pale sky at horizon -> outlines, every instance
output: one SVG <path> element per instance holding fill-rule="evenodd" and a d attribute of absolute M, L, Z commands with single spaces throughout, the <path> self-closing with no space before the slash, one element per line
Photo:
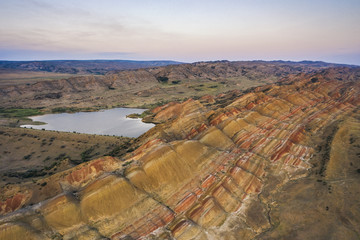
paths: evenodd
<path fill-rule="evenodd" d="M 360 65 L 360 0 L 237 0 L 224 0 L 220 1 L 210 0 L 118 0 L 64 0 L 60 1 L 40 0 L 0 0 L 0 60 L 45 60 L 68 59 L 120 59 L 143 60 L 172 60 L 188 62 L 212 60 L 317 60 Z"/>

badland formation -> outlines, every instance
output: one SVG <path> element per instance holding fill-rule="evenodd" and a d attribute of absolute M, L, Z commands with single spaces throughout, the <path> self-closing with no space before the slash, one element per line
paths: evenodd
<path fill-rule="evenodd" d="M 24 119 L 2 115 L 1 138 L 1 161 L 8 161 L 6 171 L 1 170 L 0 216 L 0 239 L 47 239 L 298 239 L 358 239 L 360 235 L 360 111 L 360 67 L 312 62 L 236 62 L 221 61 L 182 64 L 126 70 L 113 70 L 100 75 L 73 76 L 65 79 L 23 80 L 13 84 L 1 84 L 0 89 L 2 111 L 38 106 L 37 111 L 50 112 L 55 109 L 91 109 L 122 106 L 140 107 L 145 105 L 151 108 L 143 117 L 143 121 L 156 123 L 155 127 L 136 139 L 117 139 L 103 136 L 91 137 L 67 133 L 62 134 L 16 128 Z M 34 163 L 32 172 L 14 163 L 35 161 L 33 156 L 50 147 L 48 139 L 43 146 L 39 138 L 51 138 L 55 141 L 52 151 L 64 151 L 65 155 L 57 159 L 53 155 L 50 167 L 46 161 Z M 21 144 L 23 140 L 33 145 L 36 152 L 26 160 L 4 152 Z M 79 154 L 90 146 L 96 154 L 81 159 L 60 146 L 76 138 L 79 145 Z"/>

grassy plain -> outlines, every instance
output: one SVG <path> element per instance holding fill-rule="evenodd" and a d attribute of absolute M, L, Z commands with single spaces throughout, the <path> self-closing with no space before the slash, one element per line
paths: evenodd
<path fill-rule="evenodd" d="M 42 81 L 55 80 L 72 77 L 73 76 L 80 76 L 75 74 L 59 73 L 48 72 L 32 71 L 20 70 L 6 69 L 0 69 L 0 86 L 11 85 L 26 84 L 30 84 Z"/>

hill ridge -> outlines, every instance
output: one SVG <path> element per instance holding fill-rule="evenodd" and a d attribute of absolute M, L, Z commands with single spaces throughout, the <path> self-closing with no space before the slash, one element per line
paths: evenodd
<path fill-rule="evenodd" d="M 360 94 L 359 79 L 347 79 L 344 71 L 341 79 L 334 75 L 335 69 L 327 69 L 321 72 L 306 74 L 290 75 L 280 83 L 257 87 L 245 93 L 233 91 L 216 96 L 171 103 L 153 109 L 150 119 L 159 124 L 134 142 L 135 151 L 129 153 L 120 159 L 108 157 L 93 160 L 62 173 L 54 175 L 38 183 L 47 182 L 41 191 L 54 194 L 41 204 L 27 208 L 16 214 L 17 210 L 27 205 L 32 197 L 32 186 L 15 193 L 0 204 L 4 214 L 16 211 L 1 218 L 0 237 L 7 239 L 26 234 L 34 239 L 44 239 L 58 237 L 100 239 L 104 237 L 115 239 L 138 239 L 142 238 L 169 239 L 204 239 L 241 237 L 251 239 L 278 227 L 272 214 L 277 206 L 271 196 L 284 186 L 307 176 L 311 173 L 319 144 L 315 138 L 323 135 L 326 128 L 341 121 L 349 122 L 359 112 Z M 334 155 L 325 147 L 327 159 L 316 162 L 320 167 L 316 177 L 321 183 L 331 176 L 335 176 L 336 168 L 332 165 L 328 167 L 327 161 L 334 162 Z M 335 129 L 327 139 L 327 146 L 333 146 L 332 139 L 342 138 Z M 346 201 L 353 207 L 359 204 L 355 194 Z M 310 231 L 303 230 L 310 234 L 327 234 L 318 229 Z M 357 222 L 347 222 L 348 227 L 356 231 Z M 280 228 L 276 234 L 292 234 Z M 342 229 L 334 226 L 332 230 L 341 233 Z"/>

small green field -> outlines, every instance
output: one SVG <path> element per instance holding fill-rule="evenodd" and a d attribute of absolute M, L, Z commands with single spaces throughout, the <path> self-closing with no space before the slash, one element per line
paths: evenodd
<path fill-rule="evenodd" d="M 20 108 L 9 108 L 11 109 L 0 108 L 0 117 L 7 118 L 25 118 L 30 116 L 41 115 L 44 113 L 39 109 L 35 109 L 25 108 L 24 109 Z"/>

